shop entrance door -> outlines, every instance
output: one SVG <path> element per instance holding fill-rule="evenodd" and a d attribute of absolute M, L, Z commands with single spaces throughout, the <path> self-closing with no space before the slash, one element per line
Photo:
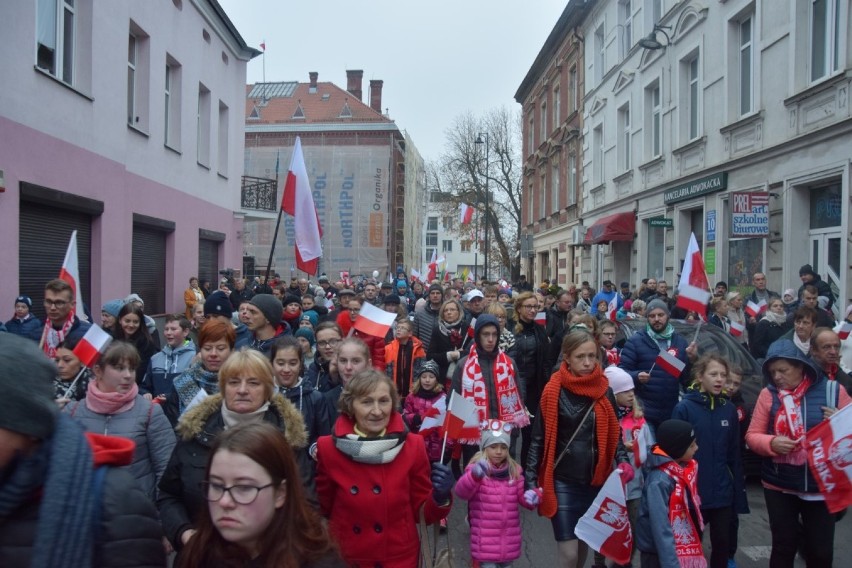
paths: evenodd
<path fill-rule="evenodd" d="M 815 272 L 828 283 L 835 297 L 835 301 L 832 307 L 835 319 L 839 319 L 844 310 L 843 298 L 840 292 L 845 289 L 842 285 L 841 275 L 843 274 L 841 259 L 841 241 L 842 235 L 839 231 L 832 229 L 826 230 L 813 230 L 809 231 L 810 251 L 810 262 Z"/>

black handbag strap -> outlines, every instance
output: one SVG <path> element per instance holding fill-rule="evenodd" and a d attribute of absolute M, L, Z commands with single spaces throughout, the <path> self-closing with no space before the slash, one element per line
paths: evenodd
<path fill-rule="evenodd" d="M 590 404 L 580 423 L 575 430 L 563 450 L 555 461 L 553 465 L 554 471 L 561 460 L 565 455 L 569 449 L 571 444 L 574 440 L 579 432 L 579 431 L 590 414 L 595 404 L 594 399 Z"/>

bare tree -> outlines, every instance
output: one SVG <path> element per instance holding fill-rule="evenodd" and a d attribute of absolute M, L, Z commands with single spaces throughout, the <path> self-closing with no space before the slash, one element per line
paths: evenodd
<path fill-rule="evenodd" d="M 489 236 L 489 266 L 486 271 L 491 275 L 508 270 L 513 280 L 517 279 L 520 267 L 519 239 L 521 224 L 521 192 L 522 170 L 520 151 L 520 114 L 505 107 L 499 107 L 479 116 L 469 113 L 456 117 L 446 132 L 445 152 L 427 166 L 427 186 L 444 194 L 442 205 L 448 215 L 457 211 L 463 202 L 475 207 Z M 486 181 L 491 204 L 486 208 Z"/>

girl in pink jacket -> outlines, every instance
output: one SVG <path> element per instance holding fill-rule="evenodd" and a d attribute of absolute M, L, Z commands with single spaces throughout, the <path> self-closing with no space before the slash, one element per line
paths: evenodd
<path fill-rule="evenodd" d="M 487 420 L 481 435 L 481 451 L 474 456 L 466 470 L 455 486 L 455 491 L 459 498 L 469 501 L 469 520 L 471 536 L 471 555 L 481 568 L 503 568 L 511 566 L 512 561 L 520 557 L 522 540 L 519 505 L 533 510 L 540 501 L 541 489 L 523 491 L 524 484 L 521 466 L 510 457 L 509 446 L 511 439 L 511 424 L 495 420 Z"/>

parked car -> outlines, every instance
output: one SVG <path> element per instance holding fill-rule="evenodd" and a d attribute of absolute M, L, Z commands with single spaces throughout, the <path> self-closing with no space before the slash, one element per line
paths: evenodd
<path fill-rule="evenodd" d="M 761 367 L 748 351 L 728 333 L 716 326 L 703 323 L 699 330 L 697 340 L 699 356 L 708 353 L 718 353 L 743 371 L 741 392 L 750 416 L 752 413 L 759 394 L 764 385 Z M 621 320 L 617 322 L 616 346 L 621 349 L 626 341 L 636 332 L 645 329 L 648 320 L 642 318 Z M 747 476 L 759 476 L 761 458 L 744 447 L 743 460 L 744 470 Z M 677 333 L 685 337 L 690 343 L 695 337 L 697 322 L 671 319 L 670 322 Z"/>

